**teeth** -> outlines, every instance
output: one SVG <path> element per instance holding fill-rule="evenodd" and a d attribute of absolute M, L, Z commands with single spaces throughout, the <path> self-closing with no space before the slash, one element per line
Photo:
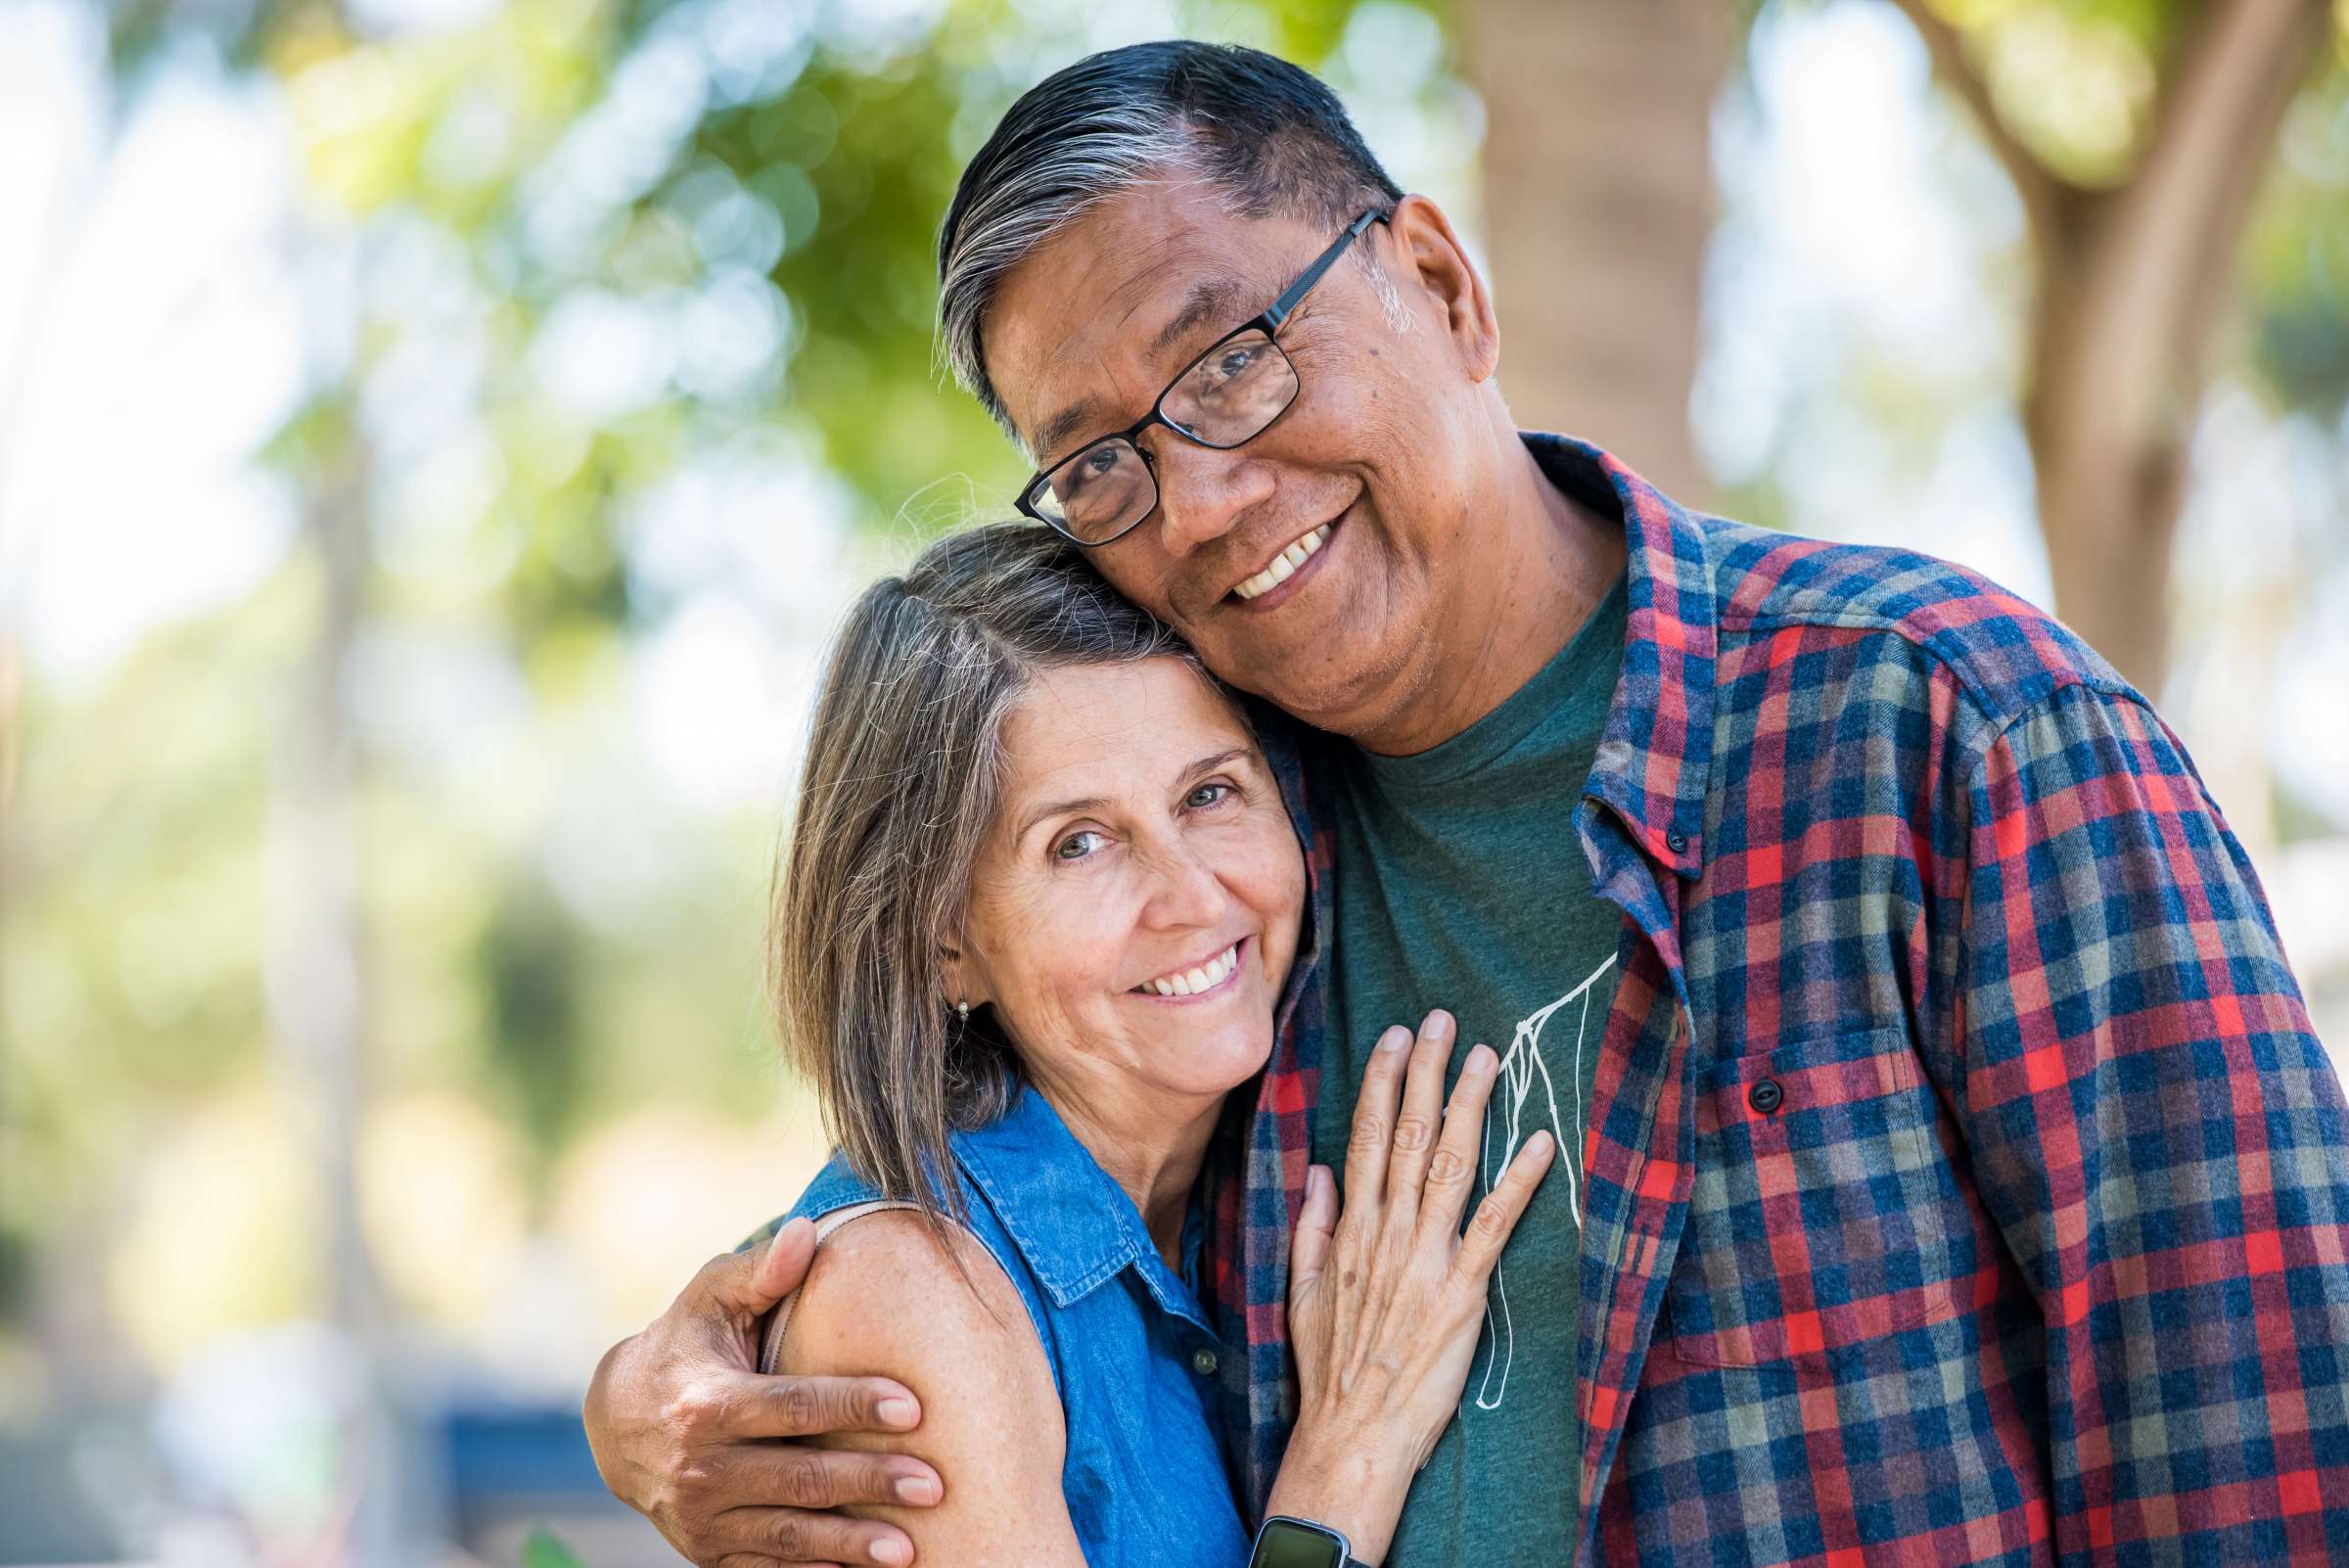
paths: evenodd
<path fill-rule="evenodd" d="M 1329 535 L 1330 525 L 1323 525 L 1286 548 L 1262 571 L 1239 584 L 1233 590 L 1240 599 L 1249 600 L 1261 595 L 1287 578 L 1325 543 Z"/>
<path fill-rule="evenodd" d="M 1236 944 L 1203 965 L 1148 982 L 1144 988 L 1162 996 L 1186 996 L 1214 989 L 1236 968 Z"/>

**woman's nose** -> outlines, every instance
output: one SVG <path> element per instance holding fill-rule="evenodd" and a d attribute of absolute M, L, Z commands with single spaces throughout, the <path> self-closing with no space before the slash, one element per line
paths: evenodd
<path fill-rule="evenodd" d="M 1157 924 L 1179 927 L 1205 927 L 1221 923 L 1229 907 L 1230 895 L 1214 867 L 1202 858 L 1185 851 L 1177 851 L 1161 859 L 1155 868 L 1158 877 L 1150 902 L 1149 917 Z"/>

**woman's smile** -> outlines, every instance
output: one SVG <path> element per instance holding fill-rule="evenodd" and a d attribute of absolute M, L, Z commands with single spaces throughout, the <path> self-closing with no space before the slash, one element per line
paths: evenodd
<path fill-rule="evenodd" d="M 1240 973 L 1243 959 L 1251 954 L 1253 938 L 1244 937 L 1199 963 L 1174 969 L 1131 989 L 1128 993 L 1154 1001 L 1200 1001 L 1231 992 Z"/>

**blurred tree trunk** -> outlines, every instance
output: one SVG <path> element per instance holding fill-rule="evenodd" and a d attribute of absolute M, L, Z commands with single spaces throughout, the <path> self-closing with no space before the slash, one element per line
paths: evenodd
<path fill-rule="evenodd" d="M 2030 227 L 2037 278 L 2023 411 L 2059 614 L 2143 691 L 2156 692 L 2166 674 L 2171 622 L 2169 576 L 2192 431 L 2205 384 L 2209 352 L 2256 186 L 2288 100 L 2307 74 L 2326 34 L 2328 0 L 2217 0 L 2188 10 L 2162 62 L 2153 124 L 2126 180 L 2095 189 L 2062 178 L 2004 122 L 1965 36 L 1927 0 L 1896 0 L 1925 40 L 1938 77 L 1964 102 L 2015 184 Z"/>
<path fill-rule="evenodd" d="M 1470 76 L 1482 93 L 1488 116 L 1483 155 L 1484 207 L 1493 285 L 1505 326 L 1500 381 L 1519 425 L 1571 432 L 1608 447 L 1675 498 L 1700 502 L 1707 488 L 1689 432 L 1688 397 L 1697 356 L 1702 270 L 1715 211 L 1708 146 L 1710 115 L 1739 26 L 1735 7 L 1722 0 L 1473 0 L 1461 14 Z"/>
<path fill-rule="evenodd" d="M 350 666 L 361 623 L 369 552 L 367 513 L 368 453 L 363 439 L 346 430 L 304 484 L 302 533 L 320 582 L 317 621 L 296 677 L 273 781 L 264 988 L 272 1028 L 302 1122 L 302 1143 L 320 1189 L 329 1319 L 342 1334 L 350 1377 L 333 1456 L 338 1505 L 300 1546 L 326 1560 L 366 1568 L 392 1563 L 395 1522 L 386 1516 L 380 1493 L 394 1434 L 380 1378 L 388 1360 L 384 1306 L 362 1224 L 357 1157 L 368 1086 L 365 966 L 356 823 L 357 747 L 351 713 Z"/>

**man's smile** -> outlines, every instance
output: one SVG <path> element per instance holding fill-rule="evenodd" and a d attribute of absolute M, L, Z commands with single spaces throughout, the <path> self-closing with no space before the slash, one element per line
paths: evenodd
<path fill-rule="evenodd" d="M 1344 519 L 1343 512 L 1282 546 L 1263 567 L 1233 586 L 1221 601 L 1225 606 L 1253 613 L 1268 612 L 1300 593 L 1308 580 L 1315 575 Z"/>
<path fill-rule="evenodd" d="M 1275 554 L 1266 567 L 1237 584 L 1231 592 L 1243 601 L 1253 601 L 1287 579 L 1316 552 L 1329 536 L 1330 525 L 1324 524 L 1315 528 Z"/>

